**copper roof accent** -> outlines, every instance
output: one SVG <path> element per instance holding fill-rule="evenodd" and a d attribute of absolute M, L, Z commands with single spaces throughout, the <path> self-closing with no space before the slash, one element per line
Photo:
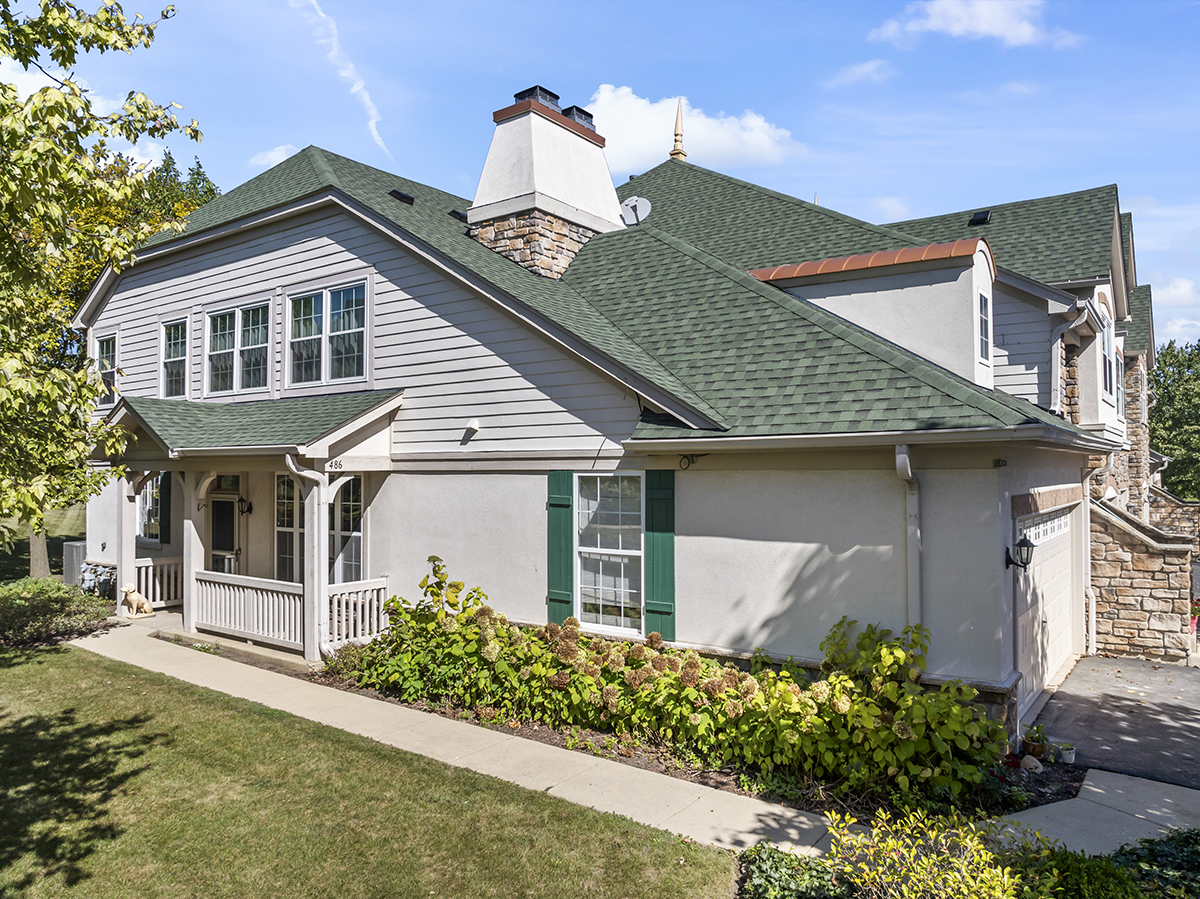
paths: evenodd
<path fill-rule="evenodd" d="M 570 119 L 553 109 L 532 99 L 528 99 L 495 112 L 493 116 L 494 122 L 498 123 L 526 112 L 531 111 L 551 121 L 576 133 L 604 149 L 606 143 L 605 138 Z"/>
<path fill-rule="evenodd" d="M 981 244 L 988 245 L 984 238 L 973 238 L 942 243 L 815 261 L 751 270 L 750 274 L 759 280 L 765 282 L 807 277 L 821 274 L 847 272 L 926 261 L 973 256 Z"/>

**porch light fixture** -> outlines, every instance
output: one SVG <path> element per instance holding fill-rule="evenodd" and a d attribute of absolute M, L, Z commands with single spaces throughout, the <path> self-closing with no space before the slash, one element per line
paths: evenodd
<path fill-rule="evenodd" d="M 238 510 L 241 515 L 246 515 L 251 514 L 253 510 L 253 503 L 248 501 L 243 497 L 239 495 L 237 502 Z"/>
<path fill-rule="evenodd" d="M 1014 559 L 1007 547 L 1005 555 L 1006 569 L 1015 565 L 1022 569 L 1027 569 L 1031 562 L 1035 545 L 1027 536 L 1023 536 L 1015 545 L 1016 558 Z"/>

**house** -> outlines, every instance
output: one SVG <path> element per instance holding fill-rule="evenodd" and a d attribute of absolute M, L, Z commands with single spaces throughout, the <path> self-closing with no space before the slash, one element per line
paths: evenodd
<path fill-rule="evenodd" d="M 412 594 L 433 553 L 516 622 L 577 619 L 590 631 L 637 640 L 656 630 L 668 641 L 710 652 L 819 659 L 821 639 L 843 615 L 897 629 L 920 623 L 932 630 L 929 674 L 974 682 L 1001 717 L 1026 710 L 1057 669 L 1095 644 L 1098 603 L 1088 600 L 1095 463 L 1124 451 L 1128 423 L 1096 393 L 1131 308 L 1125 280 L 1072 289 L 1021 271 L 1027 249 L 971 231 L 954 235 L 873 225 L 688 163 L 679 138 L 667 161 L 614 190 L 590 114 L 537 86 L 500 111 L 474 202 L 311 146 L 190 215 L 187 231 L 151 240 L 132 269 L 104 273 L 76 318 L 114 389 L 100 409 L 137 439 L 121 459 L 129 471 L 88 506 L 88 560 L 113 565 L 159 604 L 182 601 L 185 626 L 300 650 L 309 658 L 380 630 L 384 597 Z M 1018 312 L 1043 333 L 1040 362 L 1019 353 Z M 1021 540 L 1036 544 L 1029 567 L 1011 564 Z"/>

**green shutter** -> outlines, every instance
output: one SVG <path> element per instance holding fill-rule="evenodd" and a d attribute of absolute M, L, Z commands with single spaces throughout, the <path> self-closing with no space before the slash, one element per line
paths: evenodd
<path fill-rule="evenodd" d="M 646 633 L 658 631 L 665 641 L 676 640 L 675 602 L 674 505 L 674 469 L 646 471 L 645 476 L 646 506 L 645 540 L 645 561 L 646 593 L 645 597 Z"/>
<path fill-rule="evenodd" d="M 573 473 L 569 471 L 551 471 L 548 475 L 548 504 L 547 508 L 548 530 L 547 587 L 548 621 L 560 624 L 574 613 L 573 583 L 574 579 L 573 499 L 574 485 Z"/>
<path fill-rule="evenodd" d="M 171 498 L 172 472 L 164 471 L 160 475 L 159 494 L 159 538 L 160 544 L 169 544 L 171 540 Z"/>

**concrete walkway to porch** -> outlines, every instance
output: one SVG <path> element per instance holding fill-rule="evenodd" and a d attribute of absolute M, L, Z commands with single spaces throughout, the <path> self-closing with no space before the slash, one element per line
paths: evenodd
<path fill-rule="evenodd" d="M 361 735 L 392 746 L 472 770 L 712 845 L 739 850 L 765 839 L 803 853 L 821 853 L 829 846 L 825 818 L 663 775 L 319 685 L 155 638 L 158 631 L 182 635 L 176 616 L 161 613 L 154 618 L 134 621 L 73 641 L 73 646 Z M 1173 827 L 1200 827 L 1200 791 L 1092 769 L 1078 798 L 1012 815 L 1009 821 L 1035 826 L 1045 836 L 1089 853 L 1107 853 L 1139 838 L 1158 835 Z M 296 657 L 263 649 L 257 652 L 277 663 L 295 662 Z M 230 642 L 198 635 L 186 635 L 191 640 L 222 643 Z"/>

